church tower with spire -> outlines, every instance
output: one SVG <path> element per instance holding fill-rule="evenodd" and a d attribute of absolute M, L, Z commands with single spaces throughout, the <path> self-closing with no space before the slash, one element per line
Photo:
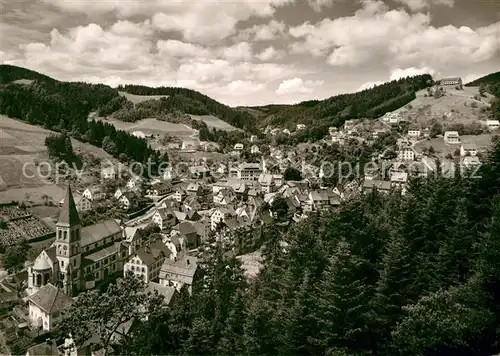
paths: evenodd
<path fill-rule="evenodd" d="M 74 294 L 74 290 L 80 289 L 81 243 L 80 231 L 81 225 L 75 202 L 72 193 L 70 186 L 68 186 L 63 205 L 56 226 L 56 238 L 55 242 L 56 252 L 56 257 L 59 262 L 59 266 L 60 276 L 59 281 L 63 282 L 63 289 L 66 294 L 70 296 Z"/>

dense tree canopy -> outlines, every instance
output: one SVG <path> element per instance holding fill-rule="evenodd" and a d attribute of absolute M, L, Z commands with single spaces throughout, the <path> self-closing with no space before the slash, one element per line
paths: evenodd
<path fill-rule="evenodd" d="M 500 279 L 500 144 L 497 144 L 475 179 L 458 175 L 453 178 L 412 178 L 406 195 L 395 192 L 389 195 L 373 192 L 346 203 L 333 213 L 311 216 L 306 222 L 285 226 L 275 226 L 264 233 L 264 265 L 258 278 L 246 284 L 242 280 L 238 262 L 224 254 L 219 243 L 212 242 L 204 248 L 200 265 L 203 272 L 194 289 L 193 296 L 162 316 L 143 323 L 130 340 L 137 354 L 210 355 L 437 355 L 450 354 L 490 356 L 499 351 Z"/>

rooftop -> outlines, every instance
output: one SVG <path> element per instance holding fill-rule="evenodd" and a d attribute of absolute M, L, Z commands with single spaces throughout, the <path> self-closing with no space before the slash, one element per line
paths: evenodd
<path fill-rule="evenodd" d="M 70 307 L 72 301 L 70 297 L 65 294 L 60 290 L 52 284 L 49 283 L 40 289 L 33 295 L 27 298 L 29 301 L 36 305 L 41 309 L 47 313 L 50 314 L 64 310 Z"/>
<path fill-rule="evenodd" d="M 66 196 L 65 196 L 63 205 L 61 209 L 57 223 L 57 225 L 70 226 L 79 225 L 80 221 L 75 202 L 72 194 L 71 187 L 68 185 L 66 192 Z"/>
<path fill-rule="evenodd" d="M 84 247 L 118 233 L 121 233 L 121 228 L 115 219 L 110 219 L 81 229 L 81 247 Z"/>

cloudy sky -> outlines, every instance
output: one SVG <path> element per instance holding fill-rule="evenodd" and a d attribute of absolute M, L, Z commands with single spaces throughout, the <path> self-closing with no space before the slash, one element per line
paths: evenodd
<path fill-rule="evenodd" d="M 340 93 L 351 92 L 402 76 L 428 72 L 436 76 L 460 76 L 466 81 L 500 69 L 500 0 L 210 0 L 0 0 L 1 40 L 0 60 L 5 63 L 28 67 L 61 80 L 100 82 L 114 86 L 129 83 L 153 86 L 178 86 L 196 89 L 229 105 L 258 105 L 270 103 L 291 103 L 316 98 L 321 99 Z"/>

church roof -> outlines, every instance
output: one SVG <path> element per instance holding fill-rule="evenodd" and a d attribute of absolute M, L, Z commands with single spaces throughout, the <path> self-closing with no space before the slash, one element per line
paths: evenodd
<path fill-rule="evenodd" d="M 37 271 L 42 271 L 52 269 L 52 265 L 44 254 L 40 254 L 36 260 L 33 266 L 33 269 Z"/>
<path fill-rule="evenodd" d="M 70 226 L 79 225 L 80 221 L 76 206 L 70 186 L 68 185 L 65 198 L 64 197 L 64 201 L 58 220 L 57 225 Z"/>
<path fill-rule="evenodd" d="M 29 301 L 36 305 L 46 313 L 51 314 L 55 312 L 59 312 L 66 309 L 70 306 L 72 301 L 70 297 L 69 297 L 56 287 L 49 283 L 42 287 L 38 292 L 33 295 L 29 297 Z"/>

